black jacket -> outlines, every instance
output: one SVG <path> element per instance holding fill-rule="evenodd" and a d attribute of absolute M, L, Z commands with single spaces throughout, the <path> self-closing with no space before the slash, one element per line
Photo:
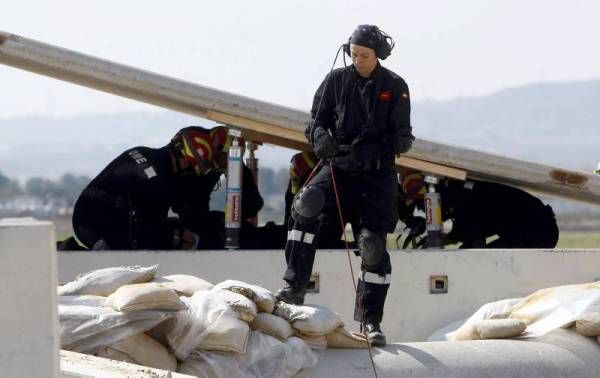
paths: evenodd
<path fill-rule="evenodd" d="M 447 179 L 442 181 L 439 190 L 442 201 L 442 219 L 453 219 L 452 231 L 448 235 L 448 239 L 462 241 L 491 236 L 495 234 L 502 236 L 515 233 L 519 230 L 528 230 L 532 231 L 537 228 L 547 229 L 556 223 L 552 209 L 536 197 L 522 190 L 504 184 L 473 180 L 465 182 Z"/>
<path fill-rule="evenodd" d="M 98 176 L 94 178 L 78 198 L 73 215 L 73 223 L 75 231 L 81 226 L 89 229 L 115 247 L 124 248 L 128 245 L 132 248 L 163 249 L 172 248 L 173 224 L 167 221 L 169 208 L 178 214 L 182 225 L 199 234 L 207 225 L 210 196 L 220 178 L 220 173 L 213 173 L 202 176 L 191 175 L 183 176 L 174 174 L 168 145 L 161 148 L 135 147 L 124 152 L 110 163 Z M 244 166 L 243 181 L 242 215 L 244 219 L 255 216 L 264 203 L 249 169 Z M 101 221 L 108 216 L 113 220 Z M 127 224 L 128 230 L 123 229 Z"/>
<path fill-rule="evenodd" d="M 490 182 L 474 180 L 464 181 L 446 178 L 440 181 L 437 190 L 441 197 L 442 213 L 442 220 L 452 220 L 452 231 L 446 236 L 451 240 L 469 243 L 474 240 L 483 239 L 497 234 L 501 237 L 508 235 L 519 235 L 522 230 L 531 235 L 522 235 L 520 242 L 530 240 L 534 243 L 540 242 L 535 229 L 547 234 L 555 232 L 556 222 L 552 209 L 536 197 L 522 190 L 506 185 Z M 409 218 L 416 208 L 424 210 L 424 200 L 411 201 L 399 185 L 399 217 L 405 223 L 410 222 Z M 534 246 L 541 248 L 544 244 L 539 244 Z"/>
<path fill-rule="evenodd" d="M 410 124 L 410 102 L 408 86 L 402 78 L 378 63 L 369 79 L 360 77 L 353 66 L 336 69 L 327 75 L 315 94 L 311 111 L 312 119 L 305 131 L 308 141 L 312 144 L 315 131 L 318 127 L 329 130 L 338 144 L 353 144 L 356 148 L 359 161 L 363 161 L 383 158 L 392 162 L 394 156 L 407 150 L 411 146 L 408 140 L 412 141 L 412 128 Z"/>

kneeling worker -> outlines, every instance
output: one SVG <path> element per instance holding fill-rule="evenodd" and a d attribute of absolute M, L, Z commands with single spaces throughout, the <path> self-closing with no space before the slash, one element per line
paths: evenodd
<path fill-rule="evenodd" d="M 452 229 L 443 239 L 446 244 L 462 243 L 460 248 L 554 248 L 558 242 L 559 233 L 553 209 L 534 196 L 522 190 L 503 184 L 474 180 L 462 181 L 448 178 L 443 178 L 437 187 L 441 199 L 442 209 L 442 220 L 452 220 Z M 399 218 L 412 230 L 404 243 L 405 248 L 409 243 L 411 238 L 415 238 L 425 231 L 425 218 L 413 215 L 415 208 L 424 209 L 423 195 L 426 191 L 423 175 L 419 172 L 405 168 L 401 172 L 401 183 L 399 191 Z M 492 241 L 485 240 L 493 237 L 498 237 Z"/>
<path fill-rule="evenodd" d="M 191 126 L 180 130 L 165 147 L 156 149 L 142 146 L 128 149 L 111 162 L 83 191 L 75 204 L 73 216 L 73 226 L 76 237 L 89 249 L 97 250 L 108 249 L 176 249 L 223 248 L 223 243 L 215 238 L 219 227 L 210 215 L 209 206 L 210 196 L 220 177 L 226 170 L 227 152 L 232 140 L 226 128 L 221 126 L 209 130 L 201 127 Z M 255 216 L 264 204 L 250 170 L 244 166 L 243 181 L 242 220 Z M 178 215 L 178 219 L 168 217 L 169 209 Z"/>

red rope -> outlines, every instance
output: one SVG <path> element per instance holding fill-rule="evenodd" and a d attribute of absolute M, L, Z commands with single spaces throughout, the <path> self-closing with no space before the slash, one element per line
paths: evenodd
<path fill-rule="evenodd" d="M 302 188 L 306 187 L 308 185 L 315 174 L 319 169 L 324 161 L 320 160 L 318 162 L 311 172 L 307 179 L 306 179 Z"/>
<path fill-rule="evenodd" d="M 330 160 L 330 170 L 336 201 L 340 223 L 343 232 L 343 236 L 349 264 L 352 281 L 355 293 L 355 297 L 358 297 L 358 288 L 356 284 L 350 252 L 349 246 L 346 235 L 345 228 L 346 223 L 344 222 L 343 215 L 341 207 L 336 183 L 335 178 L 333 166 L 332 162 Z M 359 312 L 361 315 L 361 330 L 365 339 L 367 343 L 369 355 L 375 377 L 378 378 L 376 367 L 373 358 L 372 349 L 370 344 L 366 330 L 365 324 L 364 313 L 364 309 L 362 305 L 362 302 L 359 298 Z"/>

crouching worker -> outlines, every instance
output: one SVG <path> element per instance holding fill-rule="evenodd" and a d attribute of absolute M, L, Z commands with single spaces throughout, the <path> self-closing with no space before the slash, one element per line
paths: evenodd
<path fill-rule="evenodd" d="M 355 318 L 364 328 L 372 345 L 386 345 L 386 339 L 380 328 L 386 295 L 391 281 L 390 257 L 386 249 L 386 235 L 394 230 L 398 219 L 397 206 L 397 179 L 395 171 L 395 156 L 409 150 L 414 138 L 411 133 L 408 87 L 402 78 L 380 65 L 378 59 L 385 59 L 391 52 L 392 44 L 388 43 L 389 37 L 374 25 L 360 25 L 351 36 L 345 49 L 354 64 L 331 71 L 317 90 L 311 111 L 312 119 L 305 132 L 316 156 L 323 161 L 323 167 L 295 197 L 292 206 L 292 216 L 285 251 L 287 269 L 284 275 L 286 286 L 277 293 L 278 300 L 298 304 L 303 303 L 315 256 L 315 241 L 319 231 L 319 215 L 327 208 L 336 206 L 333 173 L 342 209 L 353 208 L 353 224 L 357 224 L 358 245 L 362 261 L 356 299 Z"/>
<path fill-rule="evenodd" d="M 167 145 L 158 149 L 140 146 L 128 149 L 111 162 L 82 192 L 75 204 L 73 216 L 73 226 L 76 238 L 90 250 L 172 249 L 223 248 L 223 241 L 219 237 L 222 225 L 215 221 L 209 210 L 210 195 L 219 181 L 221 174 L 226 172 L 227 152 L 232 141 L 226 128 L 221 126 L 209 130 L 201 127 L 191 126 L 180 130 Z M 244 166 L 244 186 L 242 215 L 244 219 L 255 216 L 262 206 L 263 202 L 249 169 Z M 168 217 L 170 208 L 179 217 L 173 218 Z"/>
<path fill-rule="evenodd" d="M 447 235 L 443 235 L 443 244 L 454 244 L 461 243 L 460 248 L 493 248 L 497 249 L 510 248 L 555 248 L 559 237 L 559 233 L 553 209 L 536 197 L 522 190 L 503 184 L 474 180 L 463 181 L 447 178 L 443 178 L 437 188 L 441 198 L 442 212 L 442 220 L 452 220 L 452 229 Z M 425 232 L 425 218 L 413 215 L 415 208 L 424 210 L 424 195 L 426 188 L 423 175 L 418 171 L 403 168 L 400 172 L 401 182 L 399 189 L 399 218 L 410 228 L 404 243 L 404 249 Z M 420 242 L 413 245 L 427 246 L 426 237 L 421 237 Z"/>

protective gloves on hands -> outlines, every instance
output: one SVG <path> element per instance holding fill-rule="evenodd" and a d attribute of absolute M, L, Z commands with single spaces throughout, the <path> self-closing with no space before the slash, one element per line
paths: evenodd
<path fill-rule="evenodd" d="M 339 151 L 338 155 L 333 160 L 334 165 L 338 168 L 344 171 L 351 172 L 356 171 L 359 167 L 360 162 L 357 155 L 356 149 L 351 145 L 339 145 Z"/>
<path fill-rule="evenodd" d="M 408 135 L 406 136 L 401 138 L 397 146 L 395 146 L 395 150 L 394 152 L 396 155 L 407 152 L 411 148 L 415 138 L 413 135 Z"/>
<path fill-rule="evenodd" d="M 406 249 L 411 243 L 413 248 L 417 248 L 421 247 L 423 243 L 426 239 L 417 240 L 418 237 L 423 234 L 426 230 L 426 222 L 424 217 L 409 216 L 405 221 L 406 226 L 405 230 L 409 230 L 408 234 L 407 234 L 401 249 Z M 397 239 L 400 239 L 401 234 Z"/>
<path fill-rule="evenodd" d="M 316 156 L 320 159 L 328 159 L 332 158 L 337 155 L 339 151 L 339 147 L 331 135 L 325 130 L 321 128 L 317 128 L 314 133 L 313 138 L 313 150 Z"/>

